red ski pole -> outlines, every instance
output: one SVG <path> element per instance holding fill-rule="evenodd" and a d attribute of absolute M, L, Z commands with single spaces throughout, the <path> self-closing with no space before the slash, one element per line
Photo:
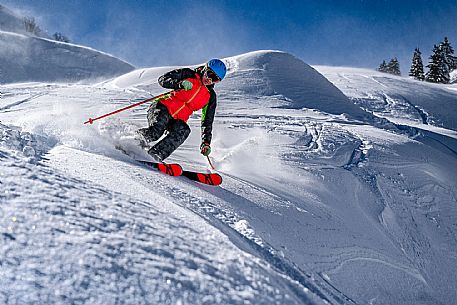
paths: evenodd
<path fill-rule="evenodd" d="M 207 157 L 207 161 L 208 159 L 209 164 L 214 171 L 215 169 L 215 168 L 210 159 L 208 155 Z"/>
<path fill-rule="evenodd" d="M 83 124 L 91 124 L 95 121 L 109 116 L 126 110 L 140 105 L 148 102 L 162 97 L 173 92 L 174 91 L 170 91 L 154 97 L 145 100 L 128 106 L 109 113 L 103 115 L 95 118 L 90 118 Z"/>

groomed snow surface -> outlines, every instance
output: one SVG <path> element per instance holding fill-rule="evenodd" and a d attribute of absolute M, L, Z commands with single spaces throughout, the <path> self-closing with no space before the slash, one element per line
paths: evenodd
<path fill-rule="evenodd" d="M 158 76 L 174 67 L 140 69 L 105 82 L 90 85 L 59 83 L 14 83 L 1 86 L 0 115 L 0 304 L 453 304 L 457 298 L 457 124 L 457 92 L 453 86 L 433 85 L 361 69 L 310 66 L 289 54 L 275 51 L 260 51 L 224 59 L 229 67 L 227 78 L 216 86 L 218 103 L 211 157 L 224 181 L 220 188 L 203 185 L 185 179 L 169 177 L 146 168 L 115 148 L 120 146 L 142 158 L 148 158 L 134 138 L 134 130 L 146 126 L 146 104 L 89 125 L 82 124 L 86 120 L 164 92 L 157 82 Z M 200 116 L 197 112 L 189 121 L 193 131 L 187 141 L 167 161 L 180 163 L 186 169 L 208 170 L 207 161 L 199 154 Z"/>

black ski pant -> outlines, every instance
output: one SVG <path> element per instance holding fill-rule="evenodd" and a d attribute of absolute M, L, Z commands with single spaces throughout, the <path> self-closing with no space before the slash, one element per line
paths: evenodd
<path fill-rule="evenodd" d="M 167 108 L 159 102 L 153 102 L 149 108 L 147 116 L 149 127 L 149 135 L 153 141 L 158 140 L 167 130 L 167 135 L 160 141 L 153 146 L 149 151 L 150 154 L 156 154 L 163 160 L 169 156 L 174 151 L 185 141 L 190 134 L 191 130 L 187 123 L 181 120 L 174 119 L 170 114 Z"/>

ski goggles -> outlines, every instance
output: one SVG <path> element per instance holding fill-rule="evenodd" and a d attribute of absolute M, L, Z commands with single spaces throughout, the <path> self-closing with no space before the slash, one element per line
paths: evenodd
<path fill-rule="evenodd" d="M 222 81 L 221 80 L 214 71 L 207 67 L 206 68 L 204 74 L 207 78 L 211 79 L 212 83 L 216 83 L 220 81 Z"/>

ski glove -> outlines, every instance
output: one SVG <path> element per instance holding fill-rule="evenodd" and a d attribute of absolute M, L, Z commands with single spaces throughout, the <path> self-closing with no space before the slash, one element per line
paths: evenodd
<path fill-rule="evenodd" d="M 186 91 L 191 90 L 193 86 L 192 82 L 191 82 L 187 80 L 183 80 L 181 83 L 181 87 Z"/>
<path fill-rule="evenodd" d="M 209 143 L 203 142 L 200 146 L 200 151 L 202 155 L 207 156 L 211 153 L 211 148 Z"/>

